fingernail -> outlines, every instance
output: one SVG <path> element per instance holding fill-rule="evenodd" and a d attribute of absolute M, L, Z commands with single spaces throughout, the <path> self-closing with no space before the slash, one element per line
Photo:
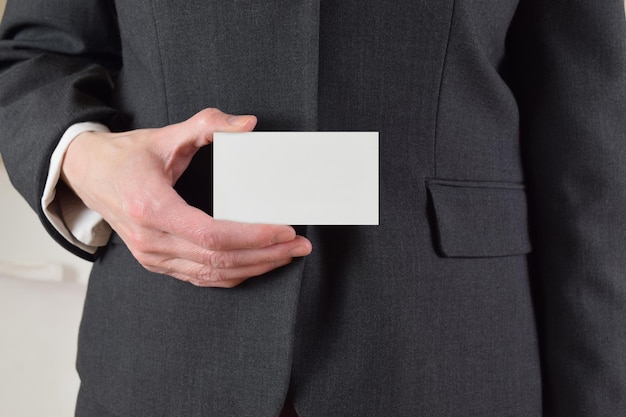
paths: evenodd
<path fill-rule="evenodd" d="M 244 115 L 240 116 L 232 116 L 228 118 L 228 122 L 230 125 L 237 126 L 243 126 L 250 120 L 252 116 L 248 115 Z"/>
<path fill-rule="evenodd" d="M 302 257 L 307 255 L 311 252 L 308 246 L 297 246 L 289 251 L 289 255 L 292 257 Z"/>
<path fill-rule="evenodd" d="M 274 236 L 273 243 L 281 243 L 290 241 L 294 239 L 295 237 L 295 231 L 293 230 L 286 230 Z"/>

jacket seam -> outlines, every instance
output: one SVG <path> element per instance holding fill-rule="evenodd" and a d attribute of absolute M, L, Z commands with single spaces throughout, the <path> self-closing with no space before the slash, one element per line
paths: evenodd
<path fill-rule="evenodd" d="M 156 41 L 159 46 L 157 49 L 158 58 L 159 62 L 159 70 L 161 74 L 161 88 L 163 92 L 163 96 L 165 108 L 166 121 L 167 125 L 173 123 L 170 119 L 170 112 L 168 100 L 168 93 L 166 80 L 163 61 L 162 53 L 161 51 L 163 46 L 160 38 L 157 23 L 157 16 L 155 8 L 154 1 L 151 1 L 152 20 L 154 33 L 155 35 Z"/>
<path fill-rule="evenodd" d="M 437 100 L 437 104 L 435 116 L 435 123 L 433 143 L 433 164 L 432 162 L 433 170 L 433 176 L 437 177 L 437 146 L 439 119 L 443 88 L 443 81 L 446 70 L 448 59 L 450 45 L 456 12 L 456 0 L 452 0 L 452 9 L 448 31 L 448 33 L 442 66 L 441 70 Z"/>

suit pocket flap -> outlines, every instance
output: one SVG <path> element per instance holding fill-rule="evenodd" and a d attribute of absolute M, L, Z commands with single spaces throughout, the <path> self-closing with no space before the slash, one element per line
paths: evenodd
<path fill-rule="evenodd" d="M 430 195 L 436 226 L 436 241 L 439 252 L 446 257 L 481 257 L 518 255 L 530 252 L 531 248 L 528 230 L 528 217 L 525 191 L 523 185 L 510 183 L 492 183 L 456 181 L 427 180 L 426 184 Z"/>

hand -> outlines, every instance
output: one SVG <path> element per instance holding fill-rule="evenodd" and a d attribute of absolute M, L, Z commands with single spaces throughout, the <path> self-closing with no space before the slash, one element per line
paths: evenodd
<path fill-rule="evenodd" d="M 249 224 L 216 220 L 200 210 L 190 206 L 174 191 L 173 186 L 188 166 L 193 156 L 199 148 L 212 142 L 214 131 L 239 132 L 251 131 L 256 124 L 255 116 L 232 116 L 215 109 L 206 109 L 184 122 L 157 129 L 145 129 L 121 133 L 86 132 L 78 136 L 68 148 L 62 167 L 62 178 L 88 207 L 100 213 L 127 245 L 134 257 L 148 270 L 172 276 L 199 286 L 216 287 L 233 287 L 251 277 L 260 275 L 290 263 L 294 257 L 307 256 L 311 251 L 310 241 L 296 234 L 291 226 Z"/>

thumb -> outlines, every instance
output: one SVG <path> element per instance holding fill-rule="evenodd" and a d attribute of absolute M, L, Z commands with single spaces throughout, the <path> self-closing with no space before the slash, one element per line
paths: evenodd
<path fill-rule="evenodd" d="M 213 132 L 245 132 L 252 131 L 256 125 L 257 121 L 256 117 L 251 115 L 233 115 L 225 113 L 217 109 L 210 108 L 202 110 L 184 122 L 168 126 L 167 129 L 176 130 L 171 134 L 177 138 L 178 146 L 189 146 L 199 148 L 213 142 Z M 171 132 L 164 132 L 166 135 Z"/>
<path fill-rule="evenodd" d="M 233 115 L 227 114 L 217 109 L 204 109 L 187 120 L 180 123 L 169 125 L 157 130 L 157 140 L 154 144 L 166 162 L 165 168 L 172 173 L 172 178 L 175 182 L 185 169 L 198 149 L 212 142 L 214 132 L 245 132 L 252 131 L 256 125 L 257 121 L 256 117 L 251 115 Z"/>

